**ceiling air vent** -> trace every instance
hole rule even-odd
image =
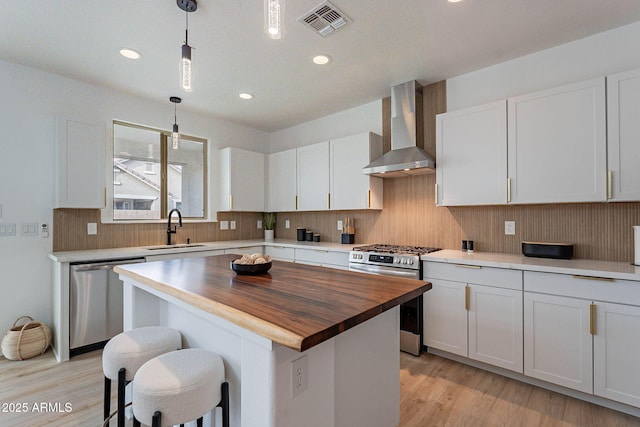
[[[298,20],[322,36],[324,36],[340,28],[351,21],[349,18],[333,5],[326,0],[318,5],[301,17]]]

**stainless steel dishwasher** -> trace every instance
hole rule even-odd
[[[85,263],[71,263],[70,268],[70,357],[104,347],[108,340],[123,331],[123,284],[112,268],[117,265],[146,262],[144,258],[137,258]]]

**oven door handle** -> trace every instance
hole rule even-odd
[[[380,266],[359,264],[353,263],[349,263],[349,270],[352,271],[363,272],[365,273],[383,275],[416,279],[419,279],[419,270],[403,270],[396,268],[392,268]]]

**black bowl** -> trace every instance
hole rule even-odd
[[[250,275],[254,275],[263,274],[269,271],[272,265],[272,262],[270,262],[259,264],[238,264],[231,261],[231,269],[238,274]]]

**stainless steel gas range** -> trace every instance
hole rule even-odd
[[[354,247],[349,256],[349,270],[358,271],[375,274],[416,279],[422,280],[422,264],[419,259],[421,255],[441,250],[439,248],[427,247],[376,244]],[[419,356],[421,352],[423,339],[423,305],[422,296],[400,305],[400,350]]]

